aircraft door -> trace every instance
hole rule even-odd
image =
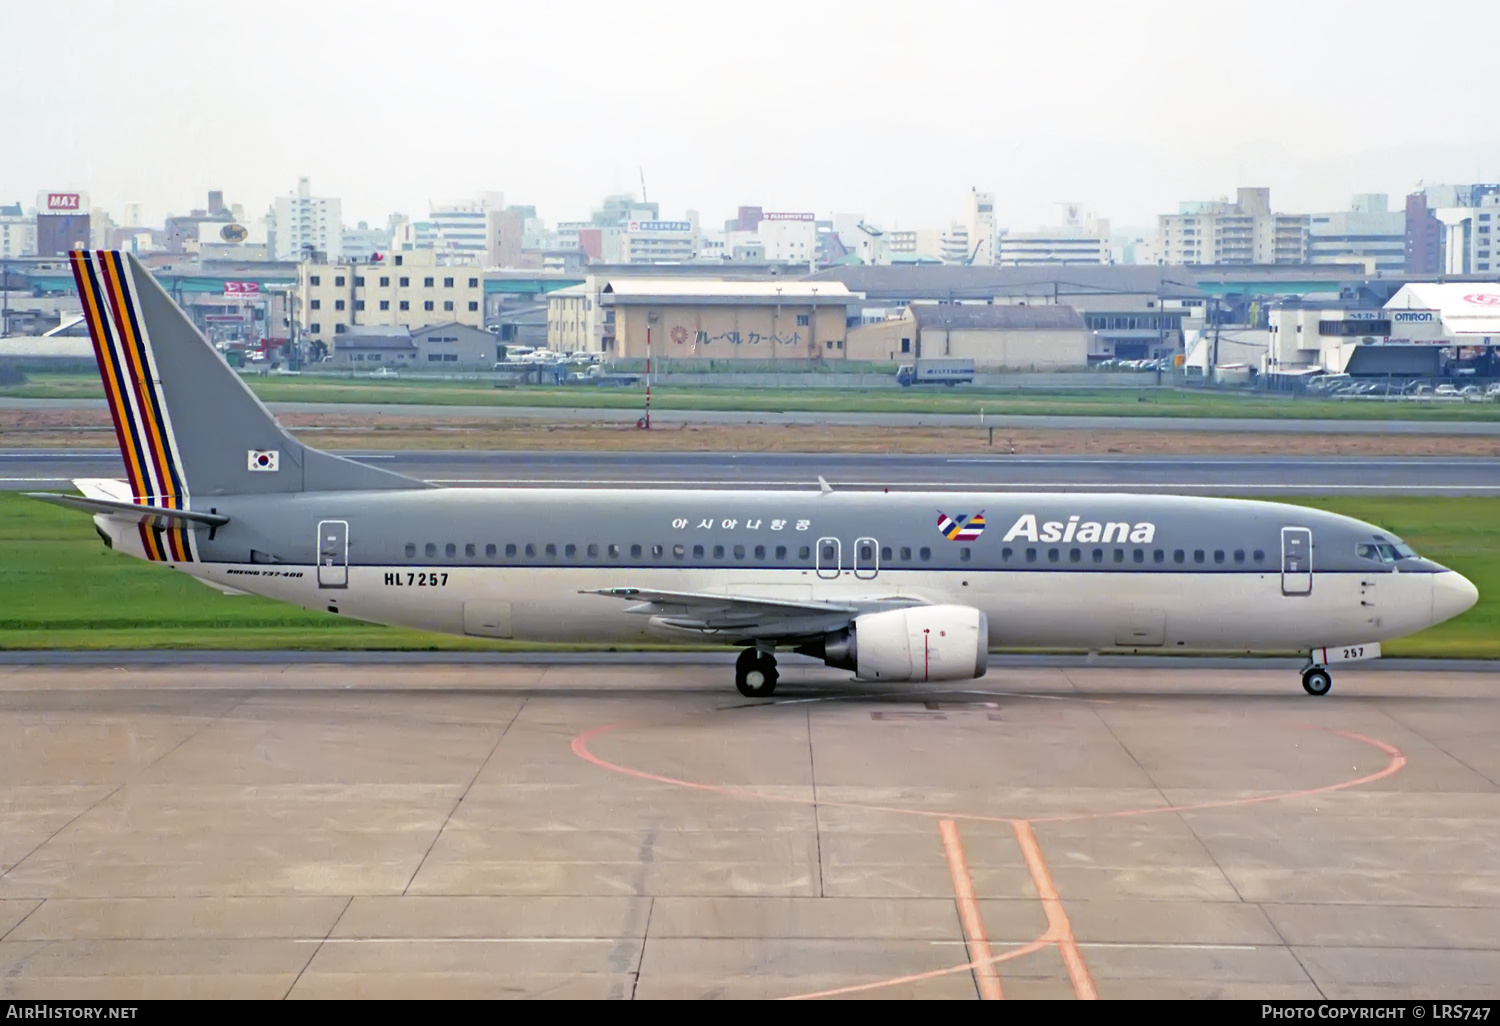
[[[841,545],[838,539],[830,537],[825,537],[818,540],[815,551],[816,557],[815,565],[818,577],[825,579],[835,579],[839,577],[841,564]]]
[[[1282,591],[1284,595],[1308,595],[1312,589],[1312,544],[1310,528],[1284,527],[1281,532],[1282,546]]]
[[[346,521],[328,520],[318,523],[318,556],[317,579],[319,588],[348,588],[348,525]]]
[[[879,570],[879,548],[877,540],[869,537],[863,537],[855,540],[853,566],[855,578],[869,580],[877,577]]]

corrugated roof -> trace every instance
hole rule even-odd
[[[913,304],[909,309],[921,328],[933,328],[941,330],[1084,330],[1086,325],[1082,315],[1071,306],[1045,305],[939,304]]]
[[[754,281],[674,278],[619,278],[610,280],[601,291],[625,300],[649,298],[735,298],[789,301],[796,300],[854,298],[842,282],[795,280]]]

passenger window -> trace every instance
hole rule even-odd
[[[536,557],[536,548],[534,543],[525,543],[524,552],[527,557]]]
[[[733,549],[733,554],[736,559],[744,559],[746,552],[745,546],[741,545],[735,545]]]
[[[1162,564],[1165,560],[1165,551],[1158,549],[1153,551],[1153,562],[1156,564]]]
[[[715,545],[713,548],[713,557],[717,559],[722,558],[725,553],[725,549],[723,545]]]
[[[862,543],[859,547],[859,559],[866,564],[874,561],[874,546],[869,543]]]
[[[1026,551],[1026,563],[1035,563],[1037,559],[1037,550],[1034,548],[1028,548]]]
[[[457,550],[456,543],[450,543],[445,544],[445,555],[448,557],[452,557],[456,556]]]
[[[488,543],[485,548],[485,554],[487,558],[494,558],[497,554],[497,546],[493,543]]]
[[[922,547],[919,551],[919,557],[921,561],[929,561],[931,557],[931,550],[927,547]]]
[[[1205,562],[1205,554],[1204,550],[1194,550],[1193,557],[1194,563],[1200,564]]]
[[[1133,552],[1133,562],[1137,564],[1143,564],[1145,561],[1145,550],[1141,549],[1135,549]]]
[[[764,559],[766,556],[766,547],[763,545],[757,545],[754,550],[754,555],[756,559]]]
[[[693,557],[700,559],[705,556],[705,546],[698,544],[693,547]]]
[[[912,557],[912,550],[908,547],[903,546],[900,550],[900,559],[903,561],[910,561]]]
[[[652,546],[652,553],[653,557],[661,557],[664,552],[664,547],[660,544],[656,544]]]
[[[1245,554],[1244,550],[1234,550],[1233,557],[1234,563],[1238,565],[1243,565],[1245,562]]]
[[[642,546],[639,544],[632,544],[630,548],[630,554],[632,558],[640,558],[642,554]]]
[[[1070,551],[1070,562],[1077,564],[1082,562],[1082,549],[1074,547]]]
[[[416,554],[416,547],[415,543],[407,543],[405,546],[405,554],[406,558],[415,558]]]
[[[831,566],[836,559],[836,547],[831,543],[821,545],[820,559]]]
[[[1104,561],[1104,551],[1099,548],[1092,549],[1092,559],[1095,564],[1102,564]]]
[[[476,547],[474,543],[467,543],[465,546],[465,553],[466,557],[472,557],[476,556]]]
[[[673,547],[673,553],[675,557],[681,559],[686,555],[686,549],[685,545],[679,544],[675,544]]]
[[[799,559],[805,561],[811,559],[811,551],[810,547],[804,545],[799,548]]]
[[[599,547],[597,543],[590,543],[587,547],[587,555],[592,558],[599,556]]]
[[[881,548],[881,558],[882,562],[890,562],[893,557],[893,551],[891,547],[887,546]]]
[[[1214,564],[1223,564],[1225,561],[1225,552],[1222,550],[1214,550]]]
[[[575,557],[577,549],[575,544],[571,543],[567,543],[564,549],[564,555],[569,558]]]
[[[1185,564],[1186,555],[1184,550],[1174,550],[1173,557],[1174,563],[1179,564]]]
[[[555,543],[546,543],[544,550],[546,556],[555,558],[557,554],[557,549]]]
[[[1125,560],[1125,551],[1119,548],[1113,549],[1113,559],[1116,564],[1122,564]]]
[[[1003,561],[1009,561],[1013,556],[1013,549],[1006,547],[1002,549],[1001,557]]]
[[[424,547],[424,554],[429,557],[436,557],[437,551],[435,543],[426,543]]]
[[[787,557],[787,550],[786,546],[777,546],[775,550],[775,558],[779,560],[785,560]]]
[[[1254,562],[1261,563],[1265,561],[1265,552],[1262,550],[1255,550],[1253,554]]]
[[[517,553],[517,546],[513,543],[507,543],[505,547],[505,555],[509,557],[514,557]]]
[[[967,562],[971,560],[971,549],[968,547],[961,547],[960,552],[960,561]]]
[[[1059,562],[1060,556],[1060,550],[1056,548],[1048,549],[1048,562],[1055,563]]]
[[[621,550],[618,544],[611,543],[607,545],[607,553],[610,558],[617,558],[621,555]]]

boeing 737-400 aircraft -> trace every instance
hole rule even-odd
[[[1379,527],[1322,511],[1257,501],[1125,494],[846,492],[823,486],[802,491],[444,488],[315,450],[289,436],[135,258],[118,252],[74,252],[71,258],[129,480],[75,482],[84,495],[38,494],[34,497],[91,512],[106,546],[182,571],[226,592],[252,593],[347,617],[446,633],[529,641],[626,643],[673,638],[741,645],[735,684],[747,697],[773,694],[778,649],[809,654],[869,682],[942,681],[982,677],[990,647],[1172,651],[1299,651],[1310,654],[1301,682],[1315,696],[1331,689],[1328,664],[1378,656],[1380,643],[1455,617],[1475,604],[1478,591],[1465,577],[1418,555]]]

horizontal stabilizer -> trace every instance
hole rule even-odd
[[[165,507],[55,493],[40,492],[36,493],[23,493],[28,497],[58,505],[91,513],[131,518],[159,527],[190,527],[196,525],[203,525],[216,528],[229,522],[230,517],[220,514],[186,510],[178,510]]]

